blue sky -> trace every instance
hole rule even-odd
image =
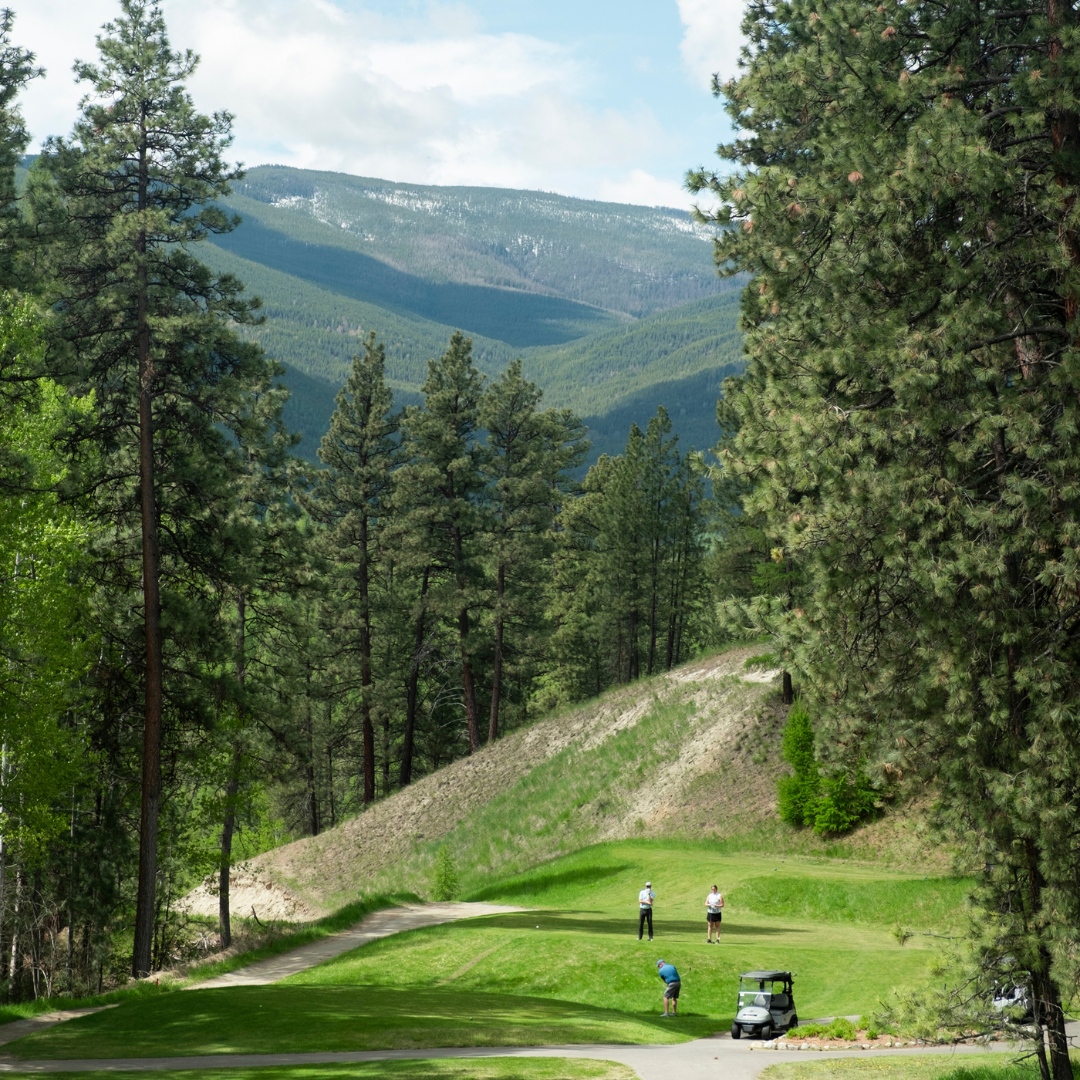
[[[235,114],[234,156],[249,165],[274,162],[422,183],[474,184],[545,189],[577,196],[647,204],[690,205],[681,181],[688,167],[715,162],[715,145],[731,133],[722,106],[709,92],[710,72],[734,73],[743,0],[235,0],[163,0],[173,45],[192,48],[204,58],[190,88],[203,111],[225,108]],[[74,58],[92,58],[95,30],[118,11],[116,0],[34,0],[23,12],[16,8],[15,41],[36,51],[49,76],[34,83],[25,96],[24,111],[35,140],[69,130],[80,94],[69,75]]]

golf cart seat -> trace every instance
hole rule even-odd
[[[768,1003],[766,998],[765,998],[764,994],[758,994],[755,998],[754,1002],[755,1006],[763,1007],[767,1007]]]
[[[790,1005],[790,998],[788,994],[781,992],[779,993],[774,993],[772,999],[772,1008],[787,1009]]]

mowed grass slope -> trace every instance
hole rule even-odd
[[[926,982],[933,958],[932,939],[917,937],[901,948],[889,931],[902,911],[915,930],[953,926],[962,912],[966,883],[838,862],[720,853],[709,843],[630,840],[595,846],[476,889],[472,897],[519,905],[527,910],[430,928],[380,940],[274,986],[159,995],[51,1029],[9,1047],[19,1057],[53,1058],[530,1044],[673,1042],[722,1030],[731,1023],[738,973],[767,966],[796,971],[796,998],[801,1018],[869,1012],[894,993]],[[679,967],[684,986],[678,1021],[662,1020],[655,960],[661,956]],[[715,881],[728,897],[720,946],[705,944],[704,896]],[[656,941],[636,941],[636,895],[646,877],[656,891]]]

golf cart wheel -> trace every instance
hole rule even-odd
[[[799,1026],[797,1014],[793,1014],[788,1028],[789,1031]]]
[[[771,1023],[767,1022],[761,1026],[761,1038],[764,1040],[769,1040],[772,1035],[772,1027]]]
[[[741,1036],[741,1029],[738,1024],[733,1022],[731,1029],[731,1037],[734,1039],[739,1039]]]

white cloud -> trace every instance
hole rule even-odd
[[[681,45],[683,59],[695,78],[708,86],[714,73],[719,73],[722,80],[737,74],[737,63],[743,39],[740,29],[746,0],[677,0],[680,17],[685,29]]]
[[[661,206],[688,209],[693,202],[693,198],[680,184],[654,176],[642,169],[633,169],[621,178],[602,182],[599,187],[598,198],[607,201],[629,203],[646,206]]]
[[[485,32],[467,4],[402,5],[404,15],[384,16],[333,0],[163,0],[173,47],[194,49],[203,60],[189,87],[201,111],[226,109],[235,115],[233,157],[250,165],[270,162],[336,170],[403,181],[540,188],[591,197],[622,191],[638,202],[637,191],[659,191],[663,181],[646,182],[641,166],[670,144],[651,110],[639,105],[605,109],[582,102],[590,75],[571,48],[520,33]],[[95,33],[119,10],[115,0],[35,0],[30,13],[18,15],[14,38],[35,51],[50,73],[27,91],[23,108],[35,140],[70,131],[80,93],[70,77],[74,58],[93,59]]]

